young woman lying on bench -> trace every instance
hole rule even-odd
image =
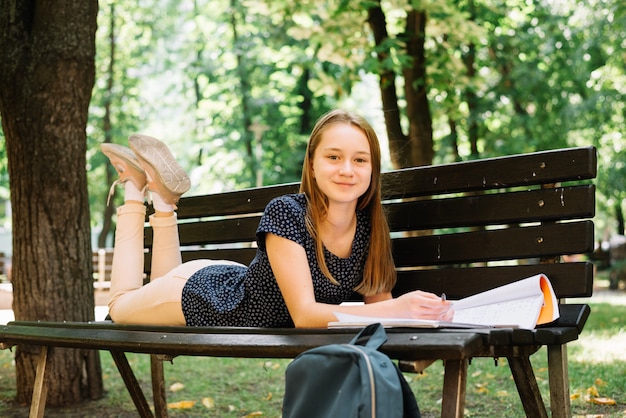
[[[103,144],[102,149],[120,175],[115,184],[124,183],[125,204],[117,209],[117,222],[111,280],[110,317],[118,323],[205,326],[280,327],[326,328],[329,321],[336,321],[334,311],[360,315],[450,320],[453,315],[450,303],[431,293],[414,291],[394,299],[391,294],[396,278],[388,227],[381,204],[381,156],[378,138],[371,126],[362,117],[336,109],[323,116],[316,125],[310,137],[304,161],[300,193],[278,197],[268,204],[257,230],[258,253],[249,266],[225,260],[198,260],[182,263],[175,210],[179,197],[190,188],[190,181],[165,144],[155,138],[133,134],[129,139],[130,149],[116,144]],[[144,200],[146,189],[150,192],[155,212],[148,218],[154,233],[151,281],[143,287],[144,256],[143,231],[146,209]],[[355,292],[362,294],[365,304],[356,306],[338,306]]]

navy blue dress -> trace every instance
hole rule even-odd
[[[256,233],[258,249],[255,258],[248,267],[228,265],[213,265],[202,268],[190,277],[183,289],[182,298],[182,306],[187,326],[290,327],[294,326],[269,263],[265,247],[265,234],[270,233],[294,241],[305,249],[311,270],[316,301],[331,304],[340,304],[353,294],[353,290],[362,280],[363,269],[368,250],[370,230],[368,218],[361,212],[357,211],[357,226],[351,254],[348,258],[340,258],[324,249],[324,255],[329,270],[340,285],[333,285],[323,274],[317,265],[314,240],[306,230],[305,222],[306,200],[304,194],[291,194],[274,199],[267,206]]]

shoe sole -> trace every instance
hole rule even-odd
[[[140,190],[145,186],[146,180],[145,172],[136,158],[134,153],[128,148],[121,145],[109,143],[102,143],[100,146],[101,151],[107,156],[119,175],[121,181],[133,181],[137,187]],[[134,171],[136,173],[124,172],[120,173],[117,165],[119,161],[126,164],[129,169]],[[139,177],[143,184],[138,184],[134,181],[135,177]]]
[[[131,148],[139,162],[144,164],[143,169],[146,171],[153,181],[157,190],[152,190],[158,193],[169,203],[175,204],[181,195],[189,190],[191,186],[190,180],[187,174],[177,162],[168,147],[162,141],[146,135],[134,134],[129,137],[129,143]]]

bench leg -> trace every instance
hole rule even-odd
[[[520,357],[508,357],[508,362],[525,412],[527,417],[548,418],[547,414],[532,367],[532,365],[528,356]]]
[[[469,360],[465,358],[460,360],[446,360],[445,365],[444,380],[442,402],[442,418],[447,418],[451,417],[458,418],[463,417],[464,413],[468,364]]]
[[[34,384],[33,392],[29,417],[32,418],[43,418],[44,416],[47,393],[47,388],[45,385],[45,374],[47,363],[47,359],[49,347],[42,345],[38,361],[36,373],[36,378]]]
[[[156,416],[165,418],[168,417],[168,413],[164,377],[163,361],[159,359],[157,355],[150,355],[153,397]]]
[[[569,388],[567,345],[550,345],[548,348],[548,365],[549,375],[550,395],[552,418],[569,418],[571,415],[571,410]]]
[[[128,390],[140,416],[146,418],[153,418],[154,416],[148,404],[144,394],[132,370],[124,353],[119,351],[110,351],[111,354]]]

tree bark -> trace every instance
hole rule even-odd
[[[479,136],[479,130],[478,119],[479,115],[478,108],[478,98],[473,86],[471,85],[465,88],[465,96],[469,111],[468,134],[470,145],[470,154],[472,159],[476,159],[479,158],[478,142]],[[476,58],[476,45],[470,41],[467,52],[463,56],[463,60],[466,67],[468,77],[470,80],[474,80],[476,76],[475,60]],[[469,0],[467,6],[471,21],[475,23],[476,17],[475,6],[473,0]]]
[[[389,58],[390,52],[382,47],[389,37],[387,29],[386,17],[379,2],[377,6],[368,8],[368,22],[373,33],[376,50],[377,59],[380,64],[379,81],[383,111],[388,138],[391,161],[395,168],[401,168],[410,166],[411,162],[406,160],[404,150],[406,146],[407,138],[402,129],[401,122],[401,114],[398,102],[395,71],[384,64]]]
[[[0,12],[0,107],[7,151],[13,219],[13,309],[17,320],[84,321],[94,318],[94,300],[91,257],[90,224],[86,172],[86,127],[89,103],[95,75],[95,36],[98,5],[96,0],[65,0],[51,1],[13,0],[4,2]],[[99,359],[96,351],[54,349],[49,357],[47,380],[48,405],[57,406],[75,404],[86,398],[99,398],[103,392]],[[38,348],[20,345],[16,351],[17,403],[29,403],[32,392]]]
[[[115,8],[115,4],[113,1],[109,7],[110,18],[109,23],[109,64],[107,70],[107,80],[106,95],[104,101],[104,110],[103,123],[104,143],[113,143],[113,130],[111,114],[112,100],[114,93],[115,76],[116,50],[115,21],[116,17]],[[115,210],[114,204],[108,204],[104,206],[103,225],[98,237],[97,248],[105,248],[108,236],[113,228],[113,217]],[[112,184],[117,177],[117,173],[113,165],[106,163],[106,184]],[[109,201],[113,202],[117,188],[114,189]]]
[[[425,38],[427,17],[426,12],[413,9],[407,13],[406,27],[407,47],[407,52],[413,64],[404,69],[404,86],[407,105],[407,112],[409,120],[409,140],[413,166],[432,165],[434,151],[432,125],[432,117],[427,96],[428,88],[426,73]]]
[[[379,78],[379,83],[392,163],[395,168],[401,168],[432,164],[434,154],[432,130],[432,119],[427,96],[426,60],[424,44],[425,38],[426,12],[411,9],[407,13],[405,37],[406,48],[404,52],[410,59],[410,65],[405,66],[401,71],[404,78],[404,91],[406,103],[406,116],[409,125],[408,134],[403,133],[401,121],[402,117],[397,94],[396,80],[397,74],[389,64],[390,48],[389,36],[386,26],[386,18],[379,1],[376,6],[368,8],[368,22],[374,36],[375,48],[377,59],[380,65]]]

